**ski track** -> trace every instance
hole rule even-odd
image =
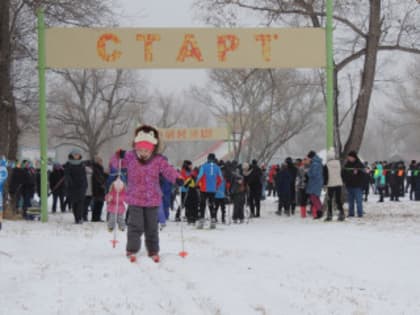
[[[420,283],[417,276],[420,263],[420,203],[404,201],[398,204],[389,202],[378,204],[371,200],[366,206],[366,217],[362,219],[351,219],[341,223],[303,220],[298,217],[279,217],[274,214],[276,203],[272,198],[263,203],[262,218],[251,220],[249,224],[218,225],[216,230],[198,230],[184,224],[186,251],[190,254],[185,258],[178,257],[181,248],[179,224],[171,222],[161,233],[161,263],[155,264],[142,250],[137,263],[130,263],[124,255],[125,234],[118,233],[119,244],[114,250],[111,245],[112,235],[106,231],[105,224],[91,223],[75,226],[71,214],[50,214],[50,222],[46,224],[36,222],[6,221],[0,235],[0,268],[1,273],[0,292],[0,315],[49,314],[65,315],[70,314],[203,314],[208,315],[241,314],[420,314]]]

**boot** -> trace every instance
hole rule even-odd
[[[204,219],[199,219],[196,223],[196,228],[199,229],[203,229],[204,227]]]
[[[344,211],[342,210],[341,209],[338,217],[338,221],[344,221],[345,219]]]
[[[304,218],[306,217],[306,206],[301,206],[300,209],[301,217]]]

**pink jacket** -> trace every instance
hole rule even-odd
[[[105,200],[107,203],[107,212],[111,213],[124,214],[125,210],[125,205],[126,193],[124,188],[119,194],[118,199],[118,209],[117,206],[117,192],[114,188],[105,196]]]
[[[181,175],[168,162],[162,155],[155,155],[145,164],[140,163],[134,150],[130,151],[127,151],[123,160],[122,161],[122,168],[127,168],[127,175],[128,179],[126,196],[126,201],[128,205],[143,207],[158,207],[161,203],[162,193],[160,187],[159,176],[160,174],[170,182],[175,183],[176,179]],[[113,168],[118,168],[118,158],[115,154],[112,158],[110,163]]]

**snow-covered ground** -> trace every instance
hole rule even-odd
[[[177,256],[181,248],[179,223],[170,223],[161,233],[161,263],[155,264],[142,253],[137,264],[130,264],[124,255],[125,237],[123,233],[117,234],[120,242],[114,250],[110,242],[112,235],[107,232],[104,223],[88,223],[74,226],[72,214],[52,214],[48,223],[6,221],[0,235],[0,314],[14,315],[85,314],[198,314],[410,314],[420,314],[420,203],[406,201],[380,204],[372,201],[365,205],[367,214],[365,218],[329,223],[296,217],[279,217],[274,214],[276,206],[274,199],[265,200],[261,218],[242,225],[218,226],[216,230],[196,230],[191,227],[185,227],[187,258]]]

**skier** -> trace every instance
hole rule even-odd
[[[199,190],[196,184],[196,179],[198,175],[198,169],[194,168],[191,172],[187,178],[185,178],[184,185],[183,187],[186,188],[185,194],[180,196],[183,198],[181,202],[184,202],[185,208],[185,216],[186,214],[188,224],[195,224],[198,217],[199,197]]]
[[[374,172],[374,176],[375,184],[378,190],[380,197],[381,198],[377,201],[380,202],[384,202],[384,196],[385,182],[385,178],[382,165],[379,161],[379,163],[377,163],[376,168]]]
[[[7,161],[4,156],[0,160],[0,231],[2,228],[3,208],[3,188],[4,184],[6,181],[8,176],[7,165]]]
[[[248,201],[250,208],[251,213],[251,217],[260,217],[260,208],[262,189],[263,185],[262,184],[262,178],[263,178],[261,169],[258,165],[256,160],[253,160],[250,166],[246,163],[243,164],[248,167],[243,169],[243,173],[249,192]]]
[[[216,157],[214,153],[210,153],[207,158],[207,162],[200,167],[199,172],[197,179],[198,184],[200,188],[201,193],[199,220],[197,226],[198,229],[202,229],[204,225],[206,203],[208,200],[208,205],[210,210],[211,222],[210,228],[214,229],[216,226],[215,198],[215,194],[217,190],[223,179],[222,174],[220,168],[217,164]]]
[[[133,145],[133,149],[127,152],[120,150],[112,157],[111,164],[114,169],[118,169],[120,165],[127,169],[128,182],[127,187],[126,200],[128,205],[127,232],[127,239],[126,252],[131,261],[135,261],[141,246],[141,236],[145,233],[145,242],[148,255],[156,263],[160,261],[159,252],[158,209],[161,203],[161,193],[159,185],[159,178],[160,174],[170,182],[182,185],[183,181],[174,167],[172,167],[164,157],[158,153],[160,141],[158,131],[154,127],[143,125],[135,130]]]
[[[222,168],[222,181],[216,192],[215,197],[215,204],[216,220],[217,218],[217,213],[220,206],[221,212],[221,220],[224,225],[226,222],[225,216],[226,214],[226,176],[225,171],[223,166],[221,166]]]
[[[107,202],[107,212],[108,214],[107,219],[107,223],[108,231],[112,232],[117,225],[120,230],[124,232],[126,225],[124,217],[125,209],[126,191],[125,186],[122,180],[118,177],[111,185],[110,189],[108,193],[105,197],[105,201]]]

